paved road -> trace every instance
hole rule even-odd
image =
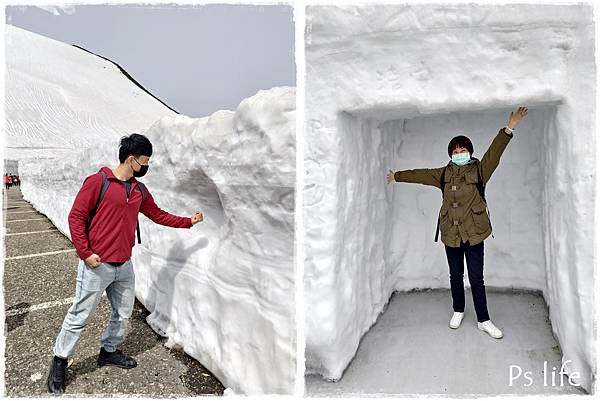
[[[60,233],[47,218],[22,199],[20,189],[14,187],[4,192],[4,223],[6,227],[4,273],[5,331],[6,340],[5,359],[5,396],[47,396],[46,382],[54,341],[74,295],[78,257],[69,239]],[[184,353],[164,346],[165,340],[152,331],[145,321],[148,311],[136,300],[127,335],[121,349],[136,358],[138,366],[130,371],[114,367],[97,367],[96,360],[100,345],[99,338],[108,321],[111,308],[104,296],[95,315],[83,332],[74,361],[67,373],[66,395],[134,395],[164,397],[186,397],[207,394],[223,395],[224,386],[197,361]]]
[[[306,380],[307,396],[349,396],[405,394],[439,394],[455,396],[514,394],[522,395],[545,394],[584,394],[581,389],[569,385],[565,377],[562,386],[558,373],[553,383],[553,368],[560,372],[562,354],[551,328],[546,304],[540,292],[497,290],[488,287],[487,298],[491,318],[504,332],[504,338],[497,341],[478,329],[470,293],[467,289],[465,316],[460,328],[453,330],[448,327],[448,321],[452,313],[450,290],[433,290],[395,293],[383,313],[361,340],[357,353],[338,382],[328,382],[315,375],[307,375]],[[544,362],[547,363],[546,384],[544,380]],[[532,382],[524,378],[525,372],[529,372]],[[510,380],[511,364],[514,379],[511,386]],[[523,373],[518,375],[519,367]]]

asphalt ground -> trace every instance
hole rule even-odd
[[[438,394],[451,397],[474,398],[478,396],[517,395],[547,395],[586,394],[581,388],[570,385],[566,376],[560,375],[562,352],[553,334],[547,308],[541,292],[487,288],[487,301],[491,319],[504,333],[503,339],[495,339],[478,329],[470,289],[465,294],[465,315],[459,329],[449,329],[448,323],[453,311],[450,290],[429,290],[394,293],[381,315],[361,340],[356,354],[338,382],[329,382],[316,375],[306,375],[307,396],[376,396]]]
[[[5,313],[5,396],[16,397],[49,396],[46,386],[48,371],[53,355],[52,348],[75,292],[76,271],[79,259],[69,239],[57,230],[50,221],[24,200],[18,186],[3,191],[4,200],[3,213],[5,229],[4,291]],[[197,361],[180,350],[170,349],[165,346],[166,339],[155,333],[145,321],[148,311],[136,300],[125,339],[120,349],[137,360],[139,366],[129,370],[111,366],[97,367],[96,360],[100,347],[100,336],[109,321],[110,304],[104,296],[93,318],[83,331],[72,366],[68,367],[65,396],[139,396],[165,398],[204,395],[223,395],[224,388],[217,378]]]

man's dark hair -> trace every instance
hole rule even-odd
[[[120,141],[119,154],[119,159],[120,163],[124,162],[128,156],[132,155],[136,158],[143,155],[149,157],[152,155],[152,145],[146,136],[136,133],[130,134],[132,135],[122,137]]]
[[[448,153],[449,157],[452,157],[452,153],[454,149],[461,147],[463,147],[467,149],[472,156],[473,154],[473,146],[471,140],[467,137],[462,135],[452,138],[448,146]]]

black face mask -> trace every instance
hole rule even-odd
[[[141,177],[145,175],[147,173],[149,166],[147,165],[141,165],[134,157],[134,159],[139,166],[140,164],[140,170],[138,171],[133,170],[133,176],[137,178],[137,177]]]

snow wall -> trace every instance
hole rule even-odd
[[[136,295],[151,313],[147,319],[154,330],[169,337],[168,344],[181,346],[185,352],[198,360],[236,393],[293,393],[296,368],[293,246],[294,240],[295,126],[295,87],[277,87],[243,100],[236,111],[219,111],[207,118],[195,119],[184,116],[164,117],[143,132],[153,143],[154,152],[147,175],[142,179],[162,209],[178,215],[190,216],[196,211],[204,212],[204,221],[188,230],[159,226],[140,214],[142,244],[135,244],[133,259],[136,275]],[[38,210],[48,216],[61,232],[70,237],[67,219],[73,200],[85,177],[96,172],[103,164],[114,168],[118,163],[118,140],[100,143],[57,159],[21,161],[22,195]]]
[[[563,361],[572,360],[567,370],[581,373],[580,384],[589,392],[596,371],[593,347],[594,285],[595,86],[594,33],[591,5],[434,5],[343,6],[307,6],[306,53],[306,183],[304,188],[306,329],[306,372],[319,374],[330,380],[338,380],[355,353],[361,337],[378,318],[393,292],[422,288],[449,288],[448,268],[443,244],[433,242],[442,193],[436,187],[385,181],[389,170],[443,167],[448,161],[447,144],[454,135],[466,134],[474,143],[474,156],[480,159],[501,127],[507,124],[509,114],[523,104],[530,111],[518,127],[485,191],[495,236],[486,238],[486,282],[487,286],[541,290],[549,307],[553,330],[563,352]]]

